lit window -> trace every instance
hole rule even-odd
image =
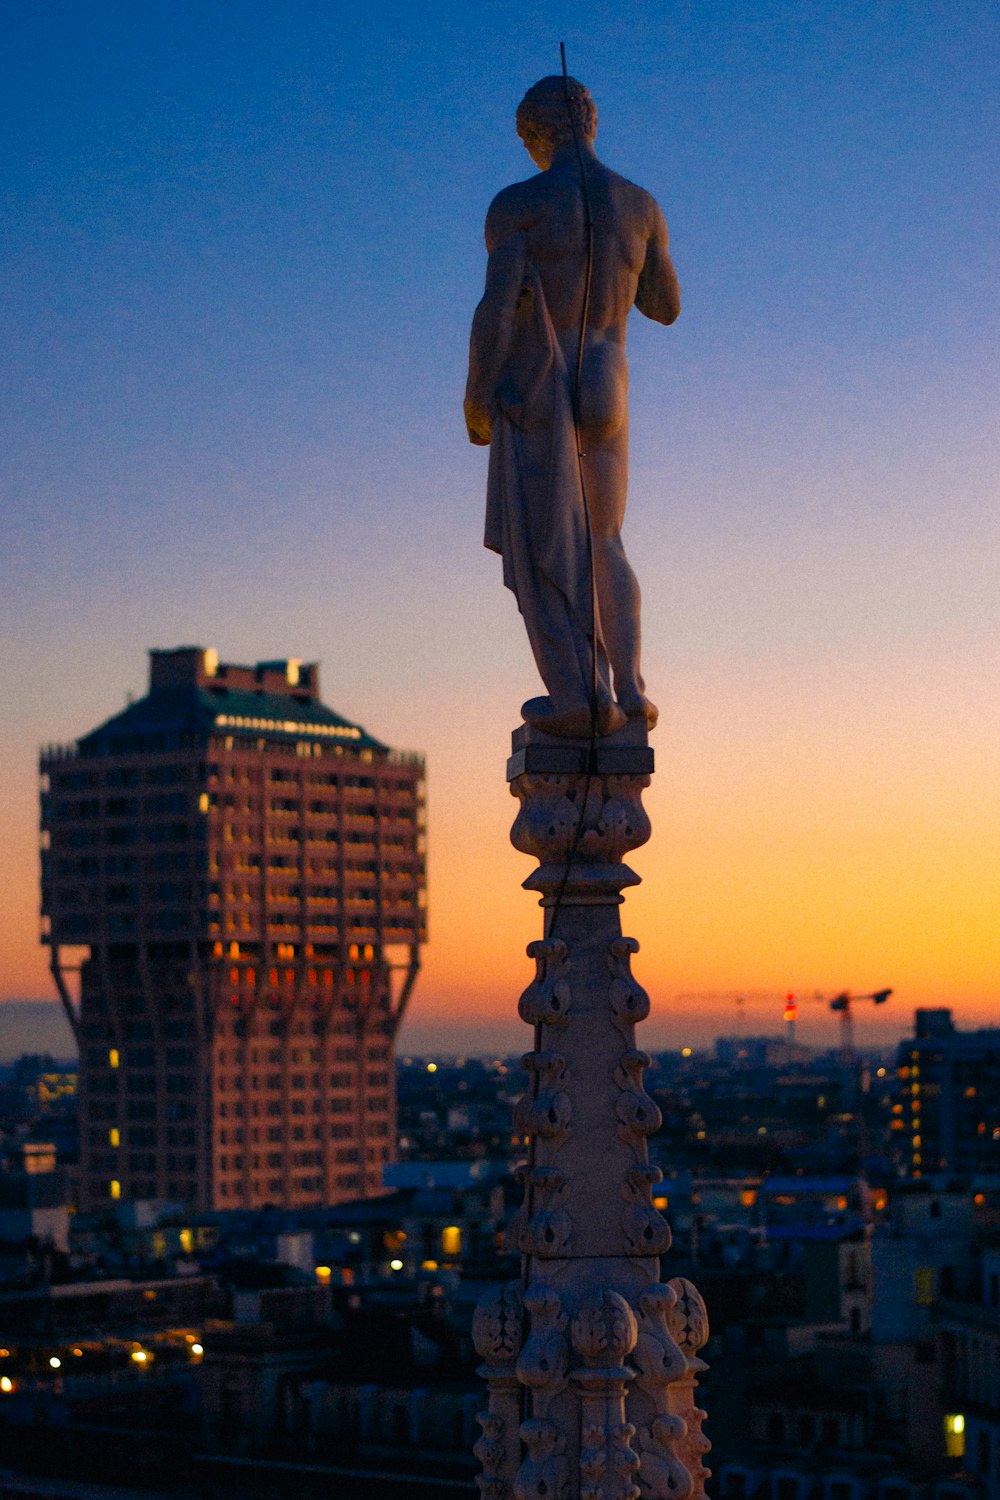
[[[453,1257],[461,1254],[462,1242],[462,1235],[460,1226],[453,1225],[442,1229],[441,1238],[442,1254]]]
[[[111,1180],[109,1189],[111,1198],[116,1200],[121,1198],[121,1182],[116,1179]]]
[[[949,1458],[963,1458],[965,1450],[965,1419],[963,1414],[946,1414],[944,1418],[945,1452]]]
[[[120,1131],[118,1127],[111,1127],[109,1130],[109,1142],[112,1147],[120,1147]]]
[[[113,1048],[109,1050],[109,1064],[112,1069],[117,1069],[120,1064],[120,1055],[118,1049]]]

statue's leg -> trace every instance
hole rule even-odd
[[[625,555],[620,537],[595,539],[595,567],[602,620],[609,658],[613,667],[616,699],[629,716],[645,709],[644,682],[640,672],[640,596],[638,584]]]
[[[593,678],[590,636],[570,609],[564,594],[543,575],[536,575],[533,588],[519,593],[519,602],[537,666],[548,693],[548,698],[531,699],[522,708],[525,718],[539,728],[555,733],[586,737],[591,729],[591,694]],[[609,659],[598,632],[597,656],[598,732],[604,734],[618,727],[622,721],[614,714]]]
[[[640,669],[640,588],[623,549],[620,530],[624,515],[627,484],[627,427],[608,442],[589,446],[585,466],[593,543],[595,572],[603,637],[614,675],[615,695],[620,706],[628,716],[644,715],[651,726],[656,722],[656,709],[646,697]]]

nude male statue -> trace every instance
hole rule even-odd
[[[484,235],[489,256],[485,292],[473,318],[465,413],[470,442],[491,446],[485,544],[503,556],[505,584],[515,593],[547,696],[530,699],[521,709],[526,722],[550,734],[581,738],[614,733],[635,717],[652,727],[658,717],[640,676],[640,595],[620,537],[627,490],[628,370],[625,352],[626,320],[632,304],[654,321],[670,325],[680,312],[679,288],[662,213],[650,194],[603,166],[593,150],[598,116],[590,92],[577,81],[553,75],[531,87],[517,110],[517,130],[541,175],[502,190],[489,208]],[[593,228],[592,275],[578,398],[583,475],[593,548],[594,590],[573,414],[573,400],[588,257],[580,156],[583,160]],[[592,705],[594,675],[590,633],[596,625],[597,701]]]

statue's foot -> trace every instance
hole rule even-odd
[[[560,737],[588,740],[593,732],[602,738],[623,728],[627,722],[626,714],[614,703],[609,700],[599,703],[596,715],[596,724],[589,705],[562,711],[555,710],[550,697],[542,696],[527,700],[522,706],[522,716],[525,721],[542,732]]]
[[[629,720],[638,719],[644,719],[648,729],[653,729],[658,721],[659,711],[656,705],[643,695],[639,694],[633,699],[619,700],[621,705]]]

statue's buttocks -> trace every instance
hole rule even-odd
[[[610,733],[634,715],[656,722],[639,670],[639,590],[619,538],[627,491],[628,371],[625,348],[626,319],[633,304],[654,320],[670,324],[679,313],[679,295],[662,214],[650,195],[600,164],[592,148],[597,115],[587,90],[573,80],[550,78],[530,89],[518,112],[518,129],[542,175],[501,191],[490,208],[485,231],[489,258],[486,289],[473,323],[465,414],[472,442],[491,445],[486,543],[504,556],[504,580],[516,595],[548,697],[530,700],[522,711],[529,721],[554,733],[576,736]]]
[[[624,348],[616,339],[588,340],[584,348],[580,383],[579,420],[584,450],[609,442],[625,432],[628,414],[628,366]]]

